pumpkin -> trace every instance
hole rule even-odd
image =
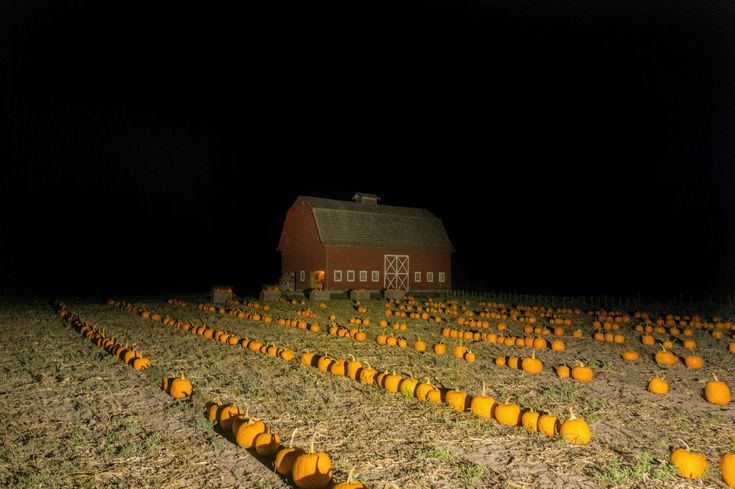
[[[564,341],[558,339],[551,342],[551,347],[552,351],[557,352],[561,352],[565,350],[565,345]],[[563,335],[563,331],[562,329],[562,333]]]
[[[326,373],[333,362],[333,358],[332,360],[327,353],[318,359],[317,363],[317,367],[321,372],[325,372]]]
[[[559,429],[559,433],[561,437],[571,443],[583,445],[589,443],[591,439],[591,434],[590,429],[585,420],[576,417],[571,407],[570,408],[570,417],[563,423]]]
[[[702,368],[704,364],[703,357],[696,355],[687,355],[684,360],[685,366],[690,369],[695,369]]]
[[[235,442],[240,446],[246,448],[252,448],[254,445],[255,439],[258,435],[267,431],[266,425],[261,421],[254,418],[250,418],[245,422],[235,422],[233,419],[233,426],[237,426],[234,432]]]
[[[507,366],[513,369],[518,369],[518,365],[519,361],[518,357],[513,356],[509,356],[507,360]]]
[[[223,431],[230,431],[232,423],[232,418],[239,415],[244,415],[244,411],[240,408],[234,405],[228,404],[223,406],[218,410],[217,419],[218,423],[220,427]]]
[[[329,371],[332,375],[337,376],[345,376],[346,372],[346,360],[342,359],[339,359],[332,362],[329,367]]]
[[[170,383],[170,395],[176,399],[180,399],[192,395],[192,385],[190,381],[186,379],[183,372],[180,377],[173,379]]]
[[[648,391],[655,394],[660,394],[662,395],[667,393],[669,389],[669,385],[663,378],[657,377],[653,377],[649,382],[647,388]]]
[[[403,377],[395,373],[395,370],[392,374],[385,376],[383,385],[386,391],[390,393],[397,393],[399,389],[399,386]]]
[[[367,365],[367,368],[360,368],[358,376],[360,384],[369,385],[373,385],[375,376],[377,374],[377,370],[371,367],[369,363],[365,361],[365,365]]]
[[[414,397],[416,388],[419,382],[418,380],[414,378],[412,374],[409,373],[410,377],[409,378],[405,378],[400,382],[399,389],[401,393],[404,397]]]
[[[364,489],[365,487],[361,482],[353,480],[353,473],[355,469],[353,467],[348,474],[347,481],[338,483],[333,486],[332,489]]]
[[[466,407],[467,396],[467,392],[458,390],[449,390],[446,394],[445,398],[448,405],[451,409],[456,411],[463,412]]]
[[[670,461],[676,468],[679,475],[689,479],[696,479],[701,477],[708,465],[706,458],[702,454],[690,451],[688,446],[685,448],[678,448],[673,451],[671,455]]]
[[[474,396],[470,404],[470,409],[471,413],[477,416],[483,417],[490,420],[492,417],[493,408],[495,404],[494,398],[486,395],[486,384],[483,380],[482,392],[480,396]]]
[[[556,416],[547,413],[539,416],[538,421],[538,431],[550,437],[554,437],[558,432],[560,427],[559,422]]]
[[[346,367],[347,365],[347,375],[352,381],[356,380],[357,375],[359,371],[363,364],[357,360],[354,355],[350,354],[351,360],[347,362]]]
[[[442,401],[441,396],[441,391],[437,389],[435,389],[428,392],[426,399],[427,401],[436,404],[441,404]]]
[[[691,339],[688,339],[683,341],[683,348],[692,350],[696,348],[697,344],[695,340]]]
[[[578,381],[585,382],[591,381],[594,377],[594,373],[590,367],[585,366],[581,361],[579,366],[575,367],[571,370],[571,375],[573,379]]]
[[[414,344],[414,346],[415,350],[422,353],[426,352],[427,348],[427,343],[419,338]]]
[[[727,405],[730,401],[731,396],[729,388],[726,383],[719,380],[715,374],[713,374],[713,380],[708,381],[705,388],[705,397],[708,402],[719,405]]]
[[[462,345],[462,341],[460,340],[459,344],[454,347],[453,350],[453,355],[458,359],[462,359],[467,351],[467,347],[466,347]]]
[[[521,409],[517,404],[508,402],[511,400],[507,399],[504,403],[496,405],[494,413],[495,419],[501,424],[507,426],[516,426],[520,423],[521,417]]]
[[[301,363],[307,366],[311,367],[315,366],[316,359],[315,358],[315,354],[307,350],[302,354],[301,359]]]
[[[735,488],[735,453],[729,452],[722,455],[719,466],[722,478],[725,483],[731,488]]]
[[[642,344],[648,346],[653,346],[655,343],[655,338],[651,335],[647,334],[642,336],[641,339]]]
[[[636,351],[626,351],[621,354],[621,355],[624,361],[633,362],[638,361],[640,357],[640,354]]]
[[[666,350],[666,346],[662,345],[662,350],[657,352],[655,355],[655,359],[656,363],[662,366],[670,366],[676,364],[678,361],[678,357],[671,352]]]
[[[528,358],[524,358],[521,363],[521,367],[524,372],[531,375],[535,374],[539,374],[543,368],[543,364],[541,360],[535,357],[535,352],[533,352],[532,357]]]
[[[216,421],[217,419],[217,415],[220,408],[221,406],[216,402],[212,401],[207,404],[206,409],[206,415],[208,420],[211,421]]]
[[[521,418],[521,425],[529,432],[538,432],[538,421],[540,414],[532,408],[524,412]]]
[[[294,351],[288,348],[284,348],[280,353],[280,358],[288,362],[292,360],[295,356],[295,355]]]
[[[330,484],[332,475],[332,461],[327,453],[320,451],[315,453],[314,449],[316,433],[312,436],[309,451],[297,457],[293,463],[292,474],[292,478],[296,487],[300,489],[321,489],[326,487]]]
[[[137,357],[133,360],[132,365],[135,370],[140,371],[150,367],[151,363],[149,359],[141,356]]]
[[[427,376],[423,381],[423,382],[418,384],[415,389],[414,394],[416,398],[422,401],[426,400],[428,395],[431,391],[436,389],[430,382],[430,380]]]
[[[571,374],[571,369],[567,366],[564,364],[557,366],[556,373],[559,378],[569,378]]]
[[[293,447],[293,442],[298,428],[293,430],[288,448],[283,448],[277,452],[274,463],[276,471],[280,474],[286,476],[291,476],[294,463],[297,458],[305,453],[303,449]]]
[[[476,355],[471,351],[467,351],[464,355],[463,359],[469,363],[471,363],[475,362],[476,358]]]
[[[495,364],[498,366],[505,366],[506,364],[506,357],[504,356],[497,356],[495,360]]]
[[[252,443],[257,454],[265,456],[272,456],[278,452],[280,444],[280,437],[276,434],[267,431],[257,435]]]
[[[447,345],[442,342],[441,342],[434,344],[433,348],[436,355],[442,355],[446,354],[446,346]]]

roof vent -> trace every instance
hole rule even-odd
[[[359,204],[366,205],[377,205],[378,201],[381,198],[374,194],[365,193],[357,192],[352,198],[352,200]]]

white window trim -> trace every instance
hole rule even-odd
[[[341,282],[342,280],[342,271],[340,270],[336,270],[335,269],[333,279],[334,277],[334,282]]]
[[[440,283],[444,283],[446,281],[446,277],[445,272],[438,272],[438,280]]]
[[[380,272],[376,270],[375,270],[371,272],[371,281],[374,282],[379,282],[380,280]]]
[[[299,273],[299,278],[300,282],[304,282],[305,280],[305,271],[303,270],[302,269]]]
[[[367,272],[366,270],[362,270],[360,271],[359,272],[359,281],[362,282],[367,282]]]
[[[421,272],[419,271],[414,271],[414,282],[417,283],[421,283],[422,279]]]
[[[429,283],[433,283],[433,272],[426,272],[426,282]]]
[[[353,270],[348,270],[346,275],[348,276],[346,278],[347,282],[354,282],[355,280],[355,271]]]

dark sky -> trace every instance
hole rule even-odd
[[[378,193],[383,203],[426,207],[443,219],[455,247],[456,285],[533,293],[658,295],[719,293],[735,289],[735,6],[732,1],[542,1],[274,2],[236,7],[180,2],[14,1],[0,36],[0,80],[2,91],[3,224],[0,239],[0,291],[53,294],[199,291],[215,283],[230,283],[245,294],[278,277],[280,262],[275,250],[284,214],[298,194],[349,199],[356,190]]]

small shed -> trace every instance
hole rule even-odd
[[[356,193],[351,202],[307,196],[299,196],[287,213],[278,247],[282,257],[282,275],[294,290],[320,289],[332,291],[393,289],[397,290],[438,291],[451,289],[451,255],[454,250],[441,220],[426,209],[378,204],[379,197],[373,194]]]

